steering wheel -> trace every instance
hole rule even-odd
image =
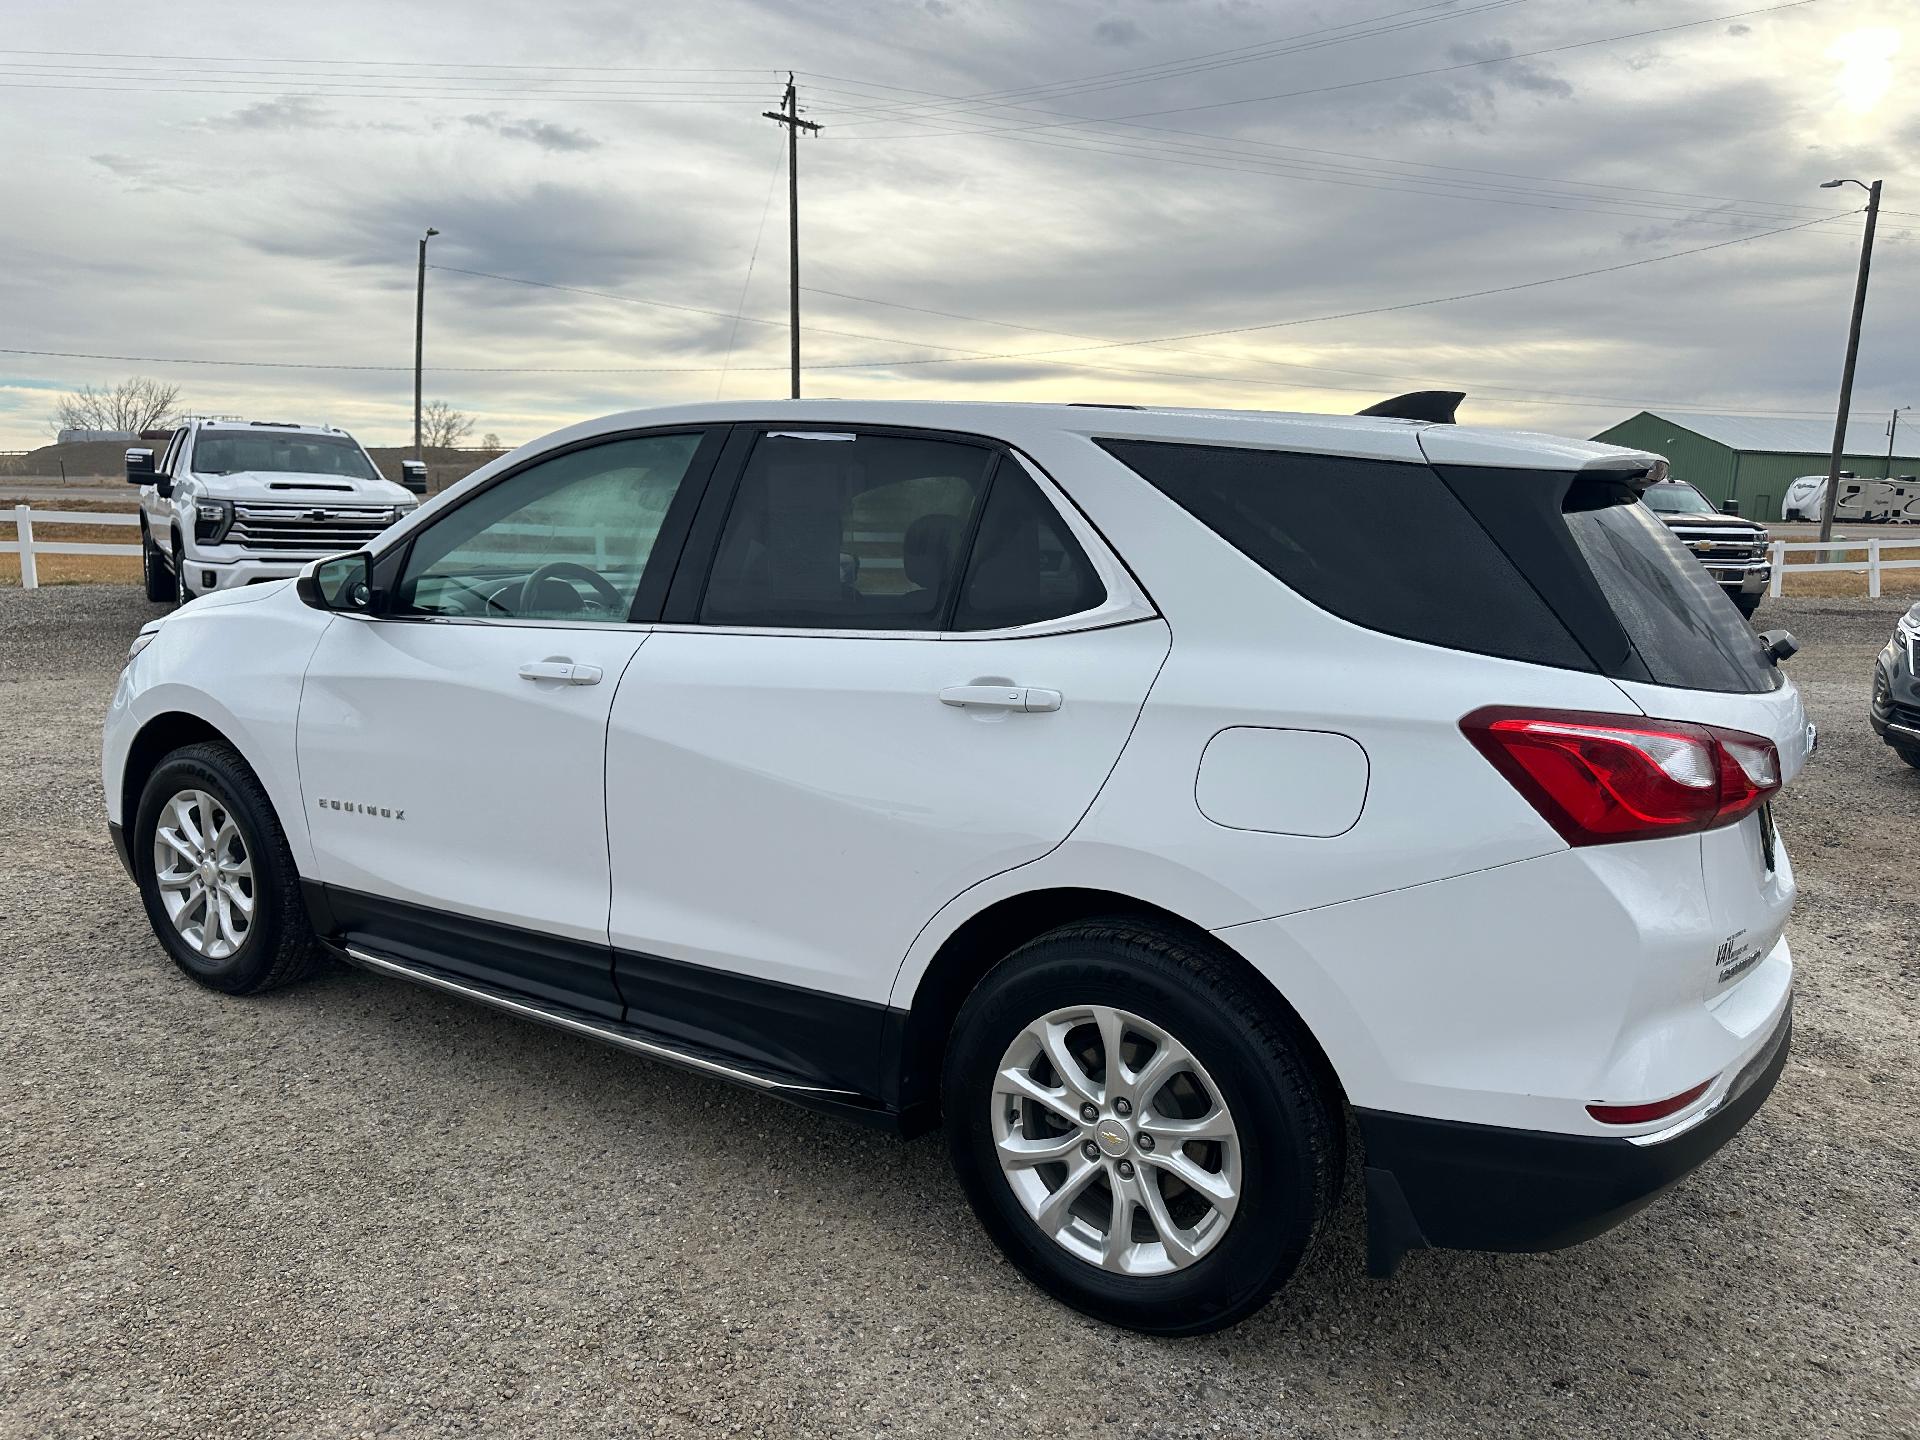
[[[540,566],[528,576],[521,589],[517,611],[523,614],[528,612],[542,585],[551,580],[566,582],[577,579],[585,582],[602,599],[607,612],[621,612],[626,606],[618,590],[602,576],[585,565],[569,561],[552,561]]]

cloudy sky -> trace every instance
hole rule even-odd
[[[64,4],[0,0],[0,136],[9,200],[0,215],[0,450],[41,444],[58,393],[140,372],[176,381],[195,411],[342,423],[377,445],[409,437],[416,240],[431,224],[426,387],[511,443],[592,414],[675,400],[786,394],[785,142],[768,119],[790,67],[818,133],[800,144],[807,394],[1103,400],[1345,411],[1406,388],[1466,388],[1465,418],[1585,435],[1641,407],[1831,414],[1859,242],[1861,191],[1816,188],[1840,174],[1888,182],[1855,408],[1920,403],[1920,25],[1909,0],[1047,0],[683,0],[683,4],[502,0]]]

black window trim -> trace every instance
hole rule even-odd
[[[972,432],[859,421],[781,419],[734,418],[727,450],[716,466],[682,549],[666,602],[655,628],[678,633],[882,640],[947,643],[1033,637],[1087,631],[1158,618],[1159,611],[1134,574],[1081,509],[1044,469],[1006,440]],[[1038,487],[1084,555],[1107,595],[1100,606],[1028,625],[991,630],[955,631],[949,628],[958,599],[958,586],[943,608],[941,628],[870,630],[842,627],[753,626],[702,622],[698,617],[724,529],[755,444],[764,434],[813,432],[943,441],[989,450],[997,460],[971,516],[963,556],[968,556],[993,483],[1003,466],[1012,461]]]

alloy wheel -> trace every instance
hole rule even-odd
[[[1100,1004],[1052,1010],[1023,1029],[1008,1047],[997,1071],[992,1098],[992,1134],[1003,1175],[1028,1216],[1054,1243],[1100,1269],[1133,1276],[1166,1274],[1194,1264],[1218,1245],[1232,1220],[1241,1192],[1241,1145],[1232,1115],[1204,1066],[1167,1030],[1135,1014]]]
[[[154,878],[164,910],[180,938],[194,951],[210,961],[229,958],[244,944],[252,929],[256,901],[252,862],[235,817],[217,797],[203,790],[178,791],[160,810],[153,837]]]

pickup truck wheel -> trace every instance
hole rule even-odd
[[[1751,619],[1761,604],[1762,595],[1740,595],[1733,597],[1735,605],[1744,617]]]
[[[141,531],[143,574],[146,598],[151,602],[160,603],[172,601],[176,598],[176,581],[143,524]]]
[[[174,538],[171,555],[172,561],[174,598],[177,605],[183,606],[195,598],[187,583],[187,570],[183,542],[177,533]]]
[[[1920,747],[1908,746],[1894,746],[1895,752],[1905,763],[1916,769],[1920,769]]]
[[[1289,1026],[1203,942],[1120,917],[1072,924],[1039,937],[1003,961],[973,990],[954,1025],[943,1076],[943,1110],[955,1169],[985,1230],[1026,1277],[1064,1302],[1111,1324],[1158,1335],[1197,1334],[1230,1325],[1263,1305],[1298,1267],[1334,1204],[1341,1171],[1341,1130]]]
[[[201,985],[230,994],[251,994],[291,983],[309,974],[321,960],[302,899],[297,871],[271,803],[255,775],[232,749],[215,742],[176,749],[159,763],[144,786],[129,841],[144,904],[154,932],[177,966]]]

